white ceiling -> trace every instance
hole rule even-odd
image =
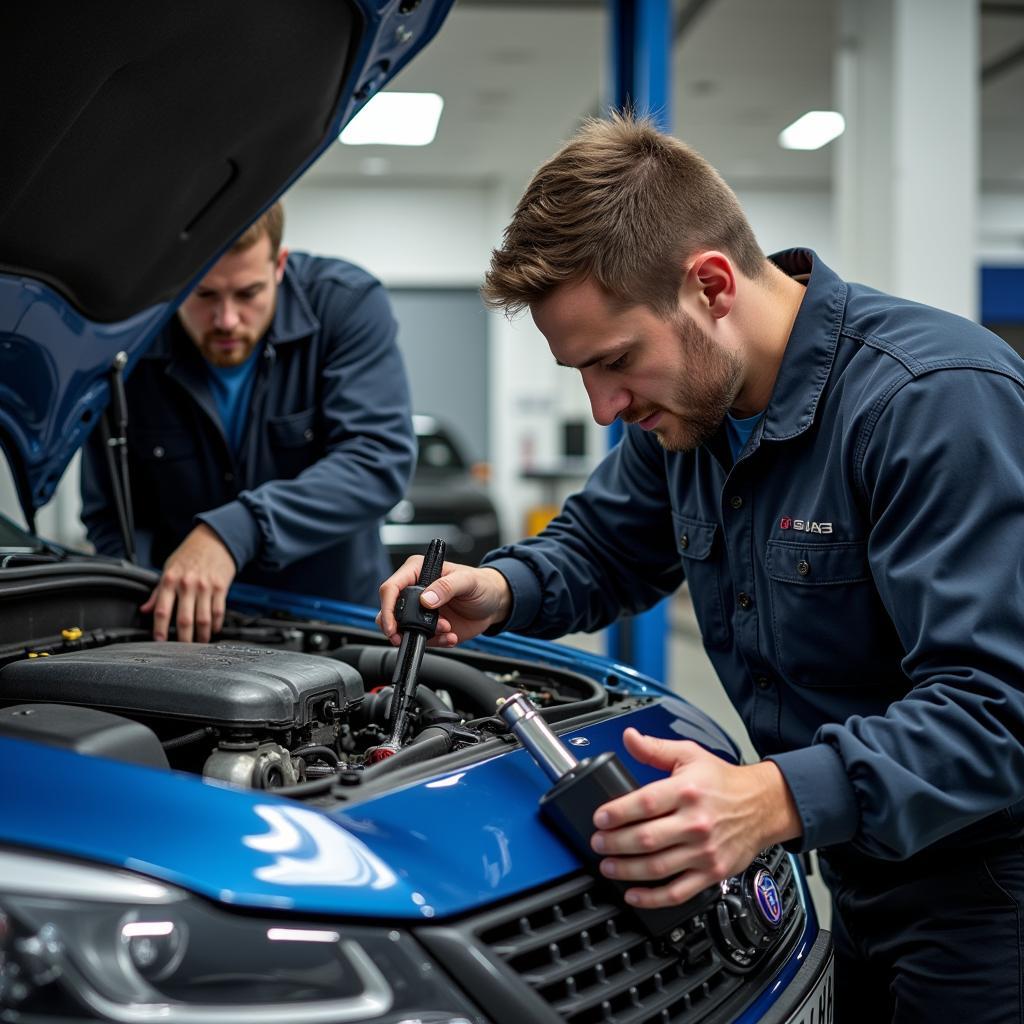
[[[408,184],[415,182],[477,183],[504,179],[516,187],[569,135],[582,116],[599,112],[606,87],[607,14],[603,0],[459,0],[436,38],[388,88],[441,93],[446,104],[436,141],[426,148],[336,146],[322,157],[305,180],[322,184],[357,179]],[[780,150],[777,133],[805,110],[832,106],[832,67],[838,0],[677,0],[676,15],[687,24],[674,45],[674,132],[701,150],[733,185],[741,187],[827,187],[832,167],[829,148],[809,153]],[[1024,191],[1024,0],[980,0],[981,172],[985,186]]]

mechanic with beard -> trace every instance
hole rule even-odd
[[[129,468],[140,562],[162,567],[161,579],[141,610],[153,614],[153,637],[166,640],[173,618],[179,640],[208,641],[223,625],[226,593],[233,580],[347,601],[372,603],[390,566],[379,536],[379,522],[404,493],[414,465],[415,447],[408,386],[396,339],[396,325],[383,286],[362,269],[342,261],[282,249],[283,210],[277,203],[249,228],[203,278],[127,380]],[[125,552],[114,510],[110,478],[98,430],[87,445],[82,474],[83,520],[98,553],[122,557]]]
[[[558,363],[580,372],[597,423],[626,422],[623,439],[542,534],[489,554],[480,569],[449,564],[421,601],[442,611],[434,644],[446,646],[501,628],[544,638],[604,627],[620,615],[641,612],[687,581],[708,654],[763,760],[732,766],[693,743],[624,733],[630,755],[671,774],[597,810],[593,843],[606,876],[654,884],[630,889],[629,901],[644,908],[679,903],[746,867],[760,849],[780,841],[793,851],[817,849],[833,897],[838,1019],[846,1021],[1023,1021],[1024,851],[1024,586],[1020,549],[1024,520],[1024,364],[1002,341],[968,320],[843,281],[808,249],[763,256],[733,192],[698,154],[639,119],[590,122],[537,173],[519,204],[485,280],[484,297],[510,314],[528,307]],[[395,643],[395,597],[417,571],[414,558],[382,585],[379,625]]]

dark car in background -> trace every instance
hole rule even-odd
[[[418,459],[414,476],[406,495],[388,514],[381,530],[381,536],[395,569],[412,554],[421,554],[432,537],[446,541],[449,560],[476,565],[485,553],[500,545],[500,531],[498,514],[486,486],[487,470],[485,464],[470,462],[451,427],[433,416],[414,415],[414,426],[418,442]]]

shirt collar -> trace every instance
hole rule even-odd
[[[784,440],[804,432],[812,423],[833,363],[845,310],[847,286],[812,250],[800,248],[781,251],[768,258],[792,278],[806,281],[806,291],[789,337],[770,401],[765,413],[762,439]]]
[[[315,334],[320,328],[320,322],[310,306],[303,289],[299,286],[290,263],[286,263],[283,279],[278,289],[276,306],[273,319],[265,337],[273,344],[295,341]]]

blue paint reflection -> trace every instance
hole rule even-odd
[[[283,885],[309,885],[367,887],[376,890],[388,889],[397,884],[397,877],[391,869],[355,836],[319,812],[277,805],[255,805],[252,810],[268,824],[269,832],[244,836],[242,841],[247,847],[273,856],[273,863],[254,870],[254,876],[264,882]]]

